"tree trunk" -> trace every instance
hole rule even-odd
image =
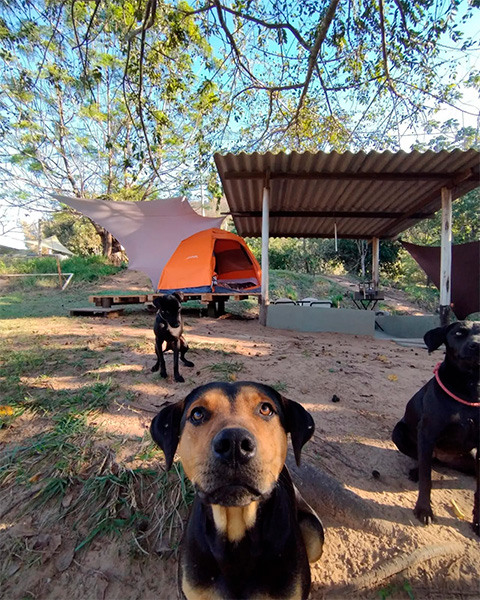
[[[303,238],[303,249],[304,259],[305,271],[308,275],[310,272],[309,261],[308,256],[306,242],[306,238]]]
[[[104,233],[102,237],[102,241],[103,253],[104,256],[110,259],[112,254],[113,240],[113,236],[109,232],[104,229]]]

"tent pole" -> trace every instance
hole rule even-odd
[[[379,251],[380,247],[379,242],[379,238],[375,237],[372,240],[372,275],[373,287],[376,292],[379,287]]]
[[[269,169],[265,175],[262,204],[262,245],[261,266],[262,270],[261,291],[261,300],[259,320],[261,325],[266,326],[267,318],[267,309],[269,302],[269,259],[268,255],[269,241],[269,191],[270,193]]]
[[[450,189],[443,186],[441,190],[442,210],[441,250],[440,279],[440,304],[439,308],[440,314],[440,322],[442,326],[448,325],[450,318],[451,288],[451,273],[452,251],[452,194]]]

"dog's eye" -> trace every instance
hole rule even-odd
[[[459,330],[454,334],[459,337],[463,337],[466,333],[466,331],[464,330]]]
[[[273,408],[269,403],[265,402],[259,405],[259,412],[261,416],[268,417],[273,416],[274,412]]]
[[[205,413],[204,409],[200,408],[197,408],[193,409],[190,415],[190,419],[192,423],[197,424],[198,424],[203,421],[205,417]]]

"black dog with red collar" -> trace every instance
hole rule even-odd
[[[480,322],[459,321],[447,326],[437,328],[427,332],[423,338],[430,353],[444,343],[446,348],[445,360],[435,369],[435,375],[408,402],[405,414],[392,431],[392,439],[400,451],[418,461],[418,469],[411,469],[410,478],[419,482],[419,493],[414,513],[422,523],[427,524],[434,520],[431,504],[431,471],[433,458],[452,468],[476,475],[476,488],[474,500],[473,527],[476,534],[480,536],[480,415],[479,392],[480,357]]]

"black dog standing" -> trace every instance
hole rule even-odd
[[[419,481],[419,493],[414,513],[422,523],[429,524],[434,518],[431,506],[431,469],[433,457],[455,469],[476,475],[473,517],[473,529],[480,537],[480,412],[479,389],[480,349],[480,322],[459,321],[447,326],[437,328],[427,332],[423,338],[430,353],[445,343],[446,353],[444,361],[435,368],[435,376],[418,391],[407,404],[405,415],[393,430],[392,439],[400,451],[418,461],[418,472],[414,468],[410,474],[411,479]]]
[[[157,357],[157,361],[150,371],[154,372],[158,371],[160,366],[160,374],[163,379],[167,377],[166,367],[163,352],[163,342],[166,342],[165,350],[173,349],[174,359],[174,379],[178,382],[184,382],[184,378],[179,373],[179,365],[178,361],[179,357],[186,366],[193,367],[194,363],[184,358],[188,348],[188,346],[183,336],[183,323],[181,313],[181,306],[182,296],[177,292],[163,296],[157,297],[152,301],[157,310],[154,326],[155,340],[155,350]]]

